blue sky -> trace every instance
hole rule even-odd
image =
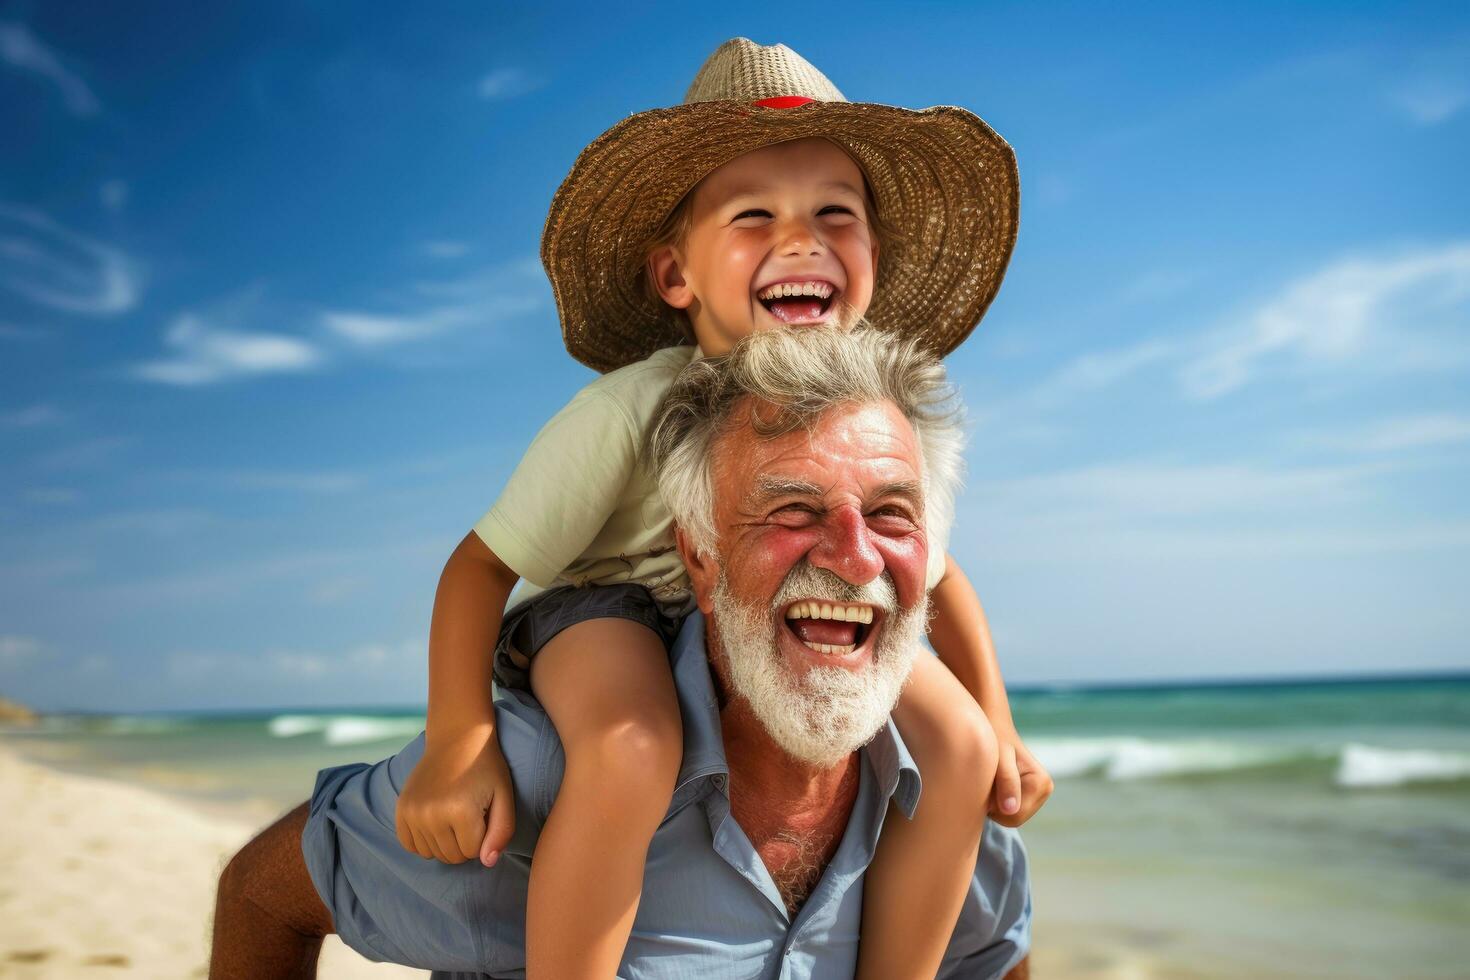
[[[536,249],[547,203],[580,148],[627,112],[676,102],[706,53],[731,35],[792,44],[857,101],[965,105],[1017,147],[1023,184],[1021,237],[1006,283],[982,326],[948,362],[971,413],[970,477],[951,548],[986,601],[1009,680],[1036,683],[1461,669],[1470,664],[1470,494],[1470,16],[1460,4],[845,4],[843,18],[798,15],[789,4],[564,6],[549,12],[481,2],[396,6],[264,1],[247,5],[0,4],[0,693],[49,708],[130,709],[420,703],[429,607],[442,560],[494,496],[537,427],[592,375],[565,355]]]

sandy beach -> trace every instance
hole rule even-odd
[[[215,815],[153,791],[113,781],[57,772],[28,763],[0,748],[0,813],[4,813],[0,854],[0,978],[184,978],[205,977],[216,877],[228,858],[258,828],[248,813]],[[424,972],[368,962],[332,938],[324,950],[319,976],[333,980],[383,980],[427,977]]]

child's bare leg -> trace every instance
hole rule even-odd
[[[557,728],[566,753],[566,771],[555,804],[538,841],[531,867],[527,924],[527,969],[529,980],[607,980],[615,975],[631,930],[641,892],[646,853],[653,834],[667,812],[682,756],[682,726],[666,650],[654,631],[625,619],[598,619],[571,626],[552,639],[532,661],[532,687]]]
[[[883,827],[875,857],[865,877],[858,980],[934,977],[937,973],[973,877],[998,754],[994,733],[980,708],[967,691],[936,658],[922,651],[916,658],[912,678],[894,712],[894,720],[920,771],[923,791],[912,821],[891,805]]]
[[[331,915],[317,894],[304,862],[301,839],[309,808],[304,803],[267,828],[237,853],[220,875],[215,911],[209,977],[213,980],[256,980],[260,978],[315,978],[317,961],[324,936],[334,931]]]

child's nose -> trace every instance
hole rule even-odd
[[[873,533],[860,511],[855,507],[847,506],[830,511],[823,523],[821,538],[816,546],[808,553],[808,560],[814,565],[831,571],[853,585],[863,585],[879,577],[884,569],[884,561],[873,541]]]
[[[788,219],[781,228],[783,254],[794,256],[823,254],[825,247],[817,230],[808,223],[798,219]]]

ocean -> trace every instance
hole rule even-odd
[[[1033,863],[1038,962],[1048,947],[1066,952],[1048,962],[1069,976],[1470,977],[1470,679],[1465,677],[1016,691],[1011,703],[1023,737],[1056,778],[1055,797],[1023,830]],[[108,775],[265,819],[307,797],[317,768],[387,755],[422,729],[421,710],[281,711],[231,714],[63,715],[46,717],[35,729],[0,729],[3,742],[26,757],[59,769]]]

